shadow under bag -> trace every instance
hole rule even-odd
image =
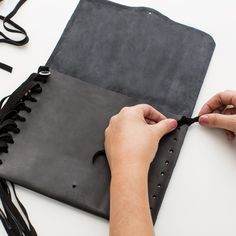
[[[174,22],[153,9],[128,7],[104,0],[81,0],[69,22],[47,64],[51,69],[51,75],[46,67],[31,75],[29,79],[14,92],[0,111],[0,174],[2,178],[104,218],[109,218],[109,194],[110,172],[104,153],[99,151],[104,149],[104,131],[108,124],[110,117],[118,112],[122,107],[134,105],[141,103],[149,103],[169,117],[179,119],[183,116],[191,117],[192,112],[207,70],[215,45],[214,41],[208,34],[190,27]],[[156,156],[150,168],[148,182],[150,208],[154,224],[180,151],[188,126],[183,125],[162,139]],[[96,153],[100,154],[93,163],[93,158]],[[3,191],[8,192],[3,180]],[[29,230],[28,235],[36,235]]]

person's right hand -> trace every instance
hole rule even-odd
[[[232,141],[235,137],[236,129],[236,91],[232,91],[228,90],[227,91],[221,92],[212,97],[202,108],[199,114],[200,117],[199,122],[201,125],[212,128],[220,128],[224,129],[228,140]]]
[[[135,106],[123,108],[118,114],[112,117],[108,126],[105,132],[105,144],[106,154],[112,175],[118,171],[120,176],[121,170],[131,170],[131,165],[135,172],[141,170],[137,166],[141,167],[148,172],[151,163],[157,151],[160,139],[166,134],[177,128],[177,121],[173,119],[168,119],[158,111],[149,105],[145,104],[140,104]]]

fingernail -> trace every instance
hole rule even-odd
[[[204,115],[200,117],[199,122],[201,125],[207,125],[209,121],[208,116],[206,115]]]
[[[171,129],[172,130],[176,129],[177,127],[177,121],[174,119],[173,119],[169,120],[169,121]]]

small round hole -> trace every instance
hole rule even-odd
[[[157,187],[160,188],[161,188],[161,184],[158,184]]]
[[[161,172],[161,176],[164,176],[165,173],[163,172]]]
[[[0,160],[0,165],[4,164],[3,163],[1,159]]]
[[[158,197],[155,195],[152,196],[154,200],[155,199]]]
[[[76,187],[75,183],[73,186],[72,184],[72,188],[76,188]]]
[[[171,149],[170,148],[169,153],[173,154],[171,153],[174,153],[174,151],[175,150]]]
[[[166,161],[165,164],[168,165],[169,165],[169,161]]]

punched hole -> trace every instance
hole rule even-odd
[[[74,184],[73,186],[72,184],[72,188],[74,188],[78,187]]]
[[[166,174],[163,172],[161,172],[161,176],[164,176]]]
[[[158,184],[157,187],[160,188],[161,188],[161,184]]]
[[[165,164],[168,165],[169,165],[169,161],[166,161]]]
[[[174,151],[175,150],[171,149],[170,148],[169,153],[173,154],[171,153],[174,153]]]
[[[154,200],[155,199],[158,197],[155,195],[152,196]]]
[[[3,163],[1,159],[0,160],[0,165],[4,164]]]

